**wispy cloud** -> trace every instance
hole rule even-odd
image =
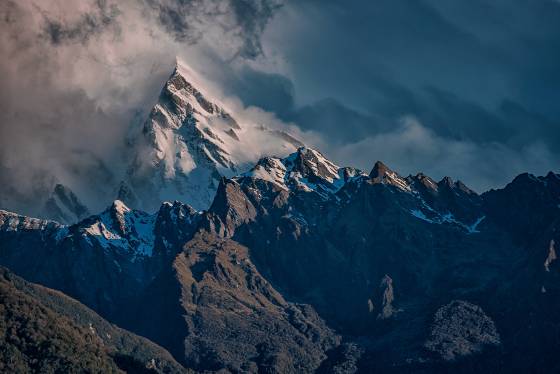
[[[172,70],[177,55],[206,74],[219,76],[220,66],[237,59],[242,61],[260,54],[259,36],[279,4],[274,1],[264,0],[245,5],[245,1],[230,0],[218,1],[87,0],[75,2],[53,0],[44,2],[7,0],[0,4],[0,80],[2,84],[0,96],[0,193],[3,206],[17,205],[26,200],[30,209],[36,207],[37,197],[49,193],[55,181],[71,186],[91,206],[112,196],[114,181],[120,177],[124,167],[122,155],[123,146],[129,127],[141,122],[155,102],[161,86]]]

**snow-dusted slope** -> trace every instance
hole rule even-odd
[[[264,143],[272,145],[266,150],[273,154],[288,154],[302,144],[285,133],[258,125],[240,123],[235,117],[220,101],[208,96],[203,81],[184,63],[178,62],[174,71],[162,90],[157,103],[153,108],[140,133],[133,136],[131,143],[131,162],[124,180],[120,187],[118,197],[134,207],[153,212],[165,200],[180,200],[188,203],[197,209],[207,208],[211,203],[221,176],[231,177],[262,156],[258,150]]]
[[[0,210],[0,233],[23,234],[33,232],[40,236],[40,244],[36,243],[29,245],[29,250],[33,251],[35,246],[48,246],[52,248],[68,245],[74,247],[79,247],[83,250],[95,249],[100,250],[109,256],[115,256],[119,261],[134,262],[158,255],[163,255],[173,248],[180,246],[196,227],[200,214],[190,206],[179,202],[163,202],[157,212],[151,214],[143,211],[131,209],[119,200],[115,200],[109,207],[99,214],[92,215],[73,225],[64,225],[54,221],[35,218],[20,215],[8,211]],[[20,243],[25,247],[25,240]]]
[[[300,147],[297,151],[284,158],[272,157],[266,157],[260,160],[257,165],[247,172],[233,179],[240,181],[246,178],[263,180],[269,182],[282,189],[292,191],[316,192],[319,196],[326,198],[331,194],[336,193],[347,182],[355,179],[361,176],[366,178],[366,174],[357,169],[346,167],[342,168],[327,159],[319,152],[313,149],[306,147]]]
[[[179,243],[185,229],[192,229],[198,217],[198,213],[189,206],[178,202],[164,202],[156,213],[151,214],[138,210],[131,209],[119,200],[115,200],[112,205],[99,215],[94,215],[72,227],[68,236],[77,235],[86,240],[89,245],[126,256],[133,261],[142,258],[154,256],[154,252],[165,253],[171,246]]]
[[[164,202],[156,213],[151,214],[129,208],[120,201],[116,201],[100,214],[91,216],[73,225],[61,225],[57,222],[31,218],[0,210],[0,264],[35,282],[54,287],[79,299],[89,306],[112,318],[128,305],[129,300],[154,279],[164,265],[172,261],[184,244],[191,239],[198,227],[201,215],[189,206],[178,202]]]
[[[150,214],[140,211],[135,211],[130,209],[120,201],[116,200],[107,210],[82,225],[81,233],[91,243],[96,242],[102,247],[106,249],[112,248],[138,256],[151,256],[154,247],[155,237],[154,231],[157,214]]]
[[[391,204],[398,207],[407,214],[426,223],[455,226],[469,233],[477,233],[485,217],[480,208],[480,196],[459,181],[454,182],[448,176],[437,182],[421,173],[414,176],[403,177],[378,160],[369,174],[351,167],[339,167],[325,157],[318,151],[305,147],[300,147],[297,151],[284,158],[266,157],[260,160],[252,169],[232,179],[260,201],[264,198],[264,190],[252,193],[263,183],[272,186],[272,189],[278,191],[283,190],[289,195],[298,194],[306,201],[313,201],[305,195],[318,197],[320,202],[330,200],[338,204],[344,204],[354,199],[362,184],[383,186],[391,195]],[[274,194],[267,197],[274,200]]]

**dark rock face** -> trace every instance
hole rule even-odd
[[[173,350],[187,366],[197,369],[215,371],[224,369],[234,372],[252,372],[293,373],[314,371],[326,357],[325,352],[338,344],[339,338],[326,326],[313,309],[305,305],[288,303],[260,274],[249,258],[247,248],[227,239],[218,239],[212,235],[201,233],[188,243],[174,261],[171,277],[177,286],[179,305],[175,306],[184,318],[177,328],[182,328],[183,334],[180,340],[175,340]],[[143,314],[152,315],[167,310],[168,295],[158,290],[153,290],[149,305],[144,305]],[[158,340],[159,326],[151,321],[150,326],[146,326],[145,335]]]
[[[63,290],[109,318],[163,346],[182,364],[201,370],[240,372],[449,372],[528,371],[535,367],[550,372],[560,369],[553,356],[560,345],[560,302],[560,268],[554,243],[560,242],[560,177],[552,173],[544,177],[521,175],[504,188],[479,195],[460,182],[445,178],[438,182],[423,174],[403,177],[378,161],[369,175],[353,168],[339,168],[316,151],[304,147],[284,159],[266,157],[248,172],[234,178],[221,180],[210,210],[198,213],[182,203],[164,204],[154,216],[115,205],[105,212],[69,227],[6,213],[0,214],[0,262],[31,279]],[[145,235],[147,225],[153,235]]]
[[[393,306],[394,299],[393,282],[391,278],[386,274],[381,281],[380,288],[382,290],[381,305],[381,309],[377,317],[377,318],[382,319],[386,319],[390,318],[400,311]]]
[[[236,182],[222,178],[210,210],[218,220],[211,216],[208,223],[211,231],[215,232],[220,236],[230,237],[234,234],[236,228],[243,224],[254,220],[257,213],[255,208],[243,192],[240,185]]]
[[[257,214],[229,231],[228,236],[250,248],[252,258],[260,272],[289,299],[303,300],[314,306],[322,317],[345,336],[358,336],[367,348],[356,363],[359,371],[386,370],[407,372],[411,370],[443,371],[461,368],[479,370],[494,367],[491,361],[502,362],[500,368],[516,368],[520,363],[510,351],[491,349],[476,364],[463,357],[476,356],[479,349],[468,349],[458,362],[441,365],[426,355],[424,344],[429,336],[433,313],[451,300],[462,298],[480,306],[501,331],[503,346],[509,347],[512,341],[522,345],[532,358],[524,357],[526,363],[538,357],[537,349],[514,338],[513,330],[526,337],[533,330],[526,326],[520,327],[506,316],[514,310],[522,321],[534,320],[533,313],[555,310],[549,302],[545,308],[536,298],[546,294],[555,276],[546,271],[542,264],[556,264],[548,242],[557,236],[560,192],[556,189],[557,177],[529,178],[534,191],[526,196],[523,185],[478,195],[463,184],[446,177],[438,183],[423,175],[403,178],[379,161],[368,176],[358,173],[334,190],[320,187],[334,183],[327,179],[300,188],[290,184],[289,173],[283,174],[275,162],[268,160],[262,166],[268,172],[264,178],[254,171],[251,176],[238,179],[237,197],[253,206]],[[318,176],[317,167],[295,167],[301,178],[308,181]],[[522,307],[514,301],[518,299],[515,287],[525,290],[530,300]],[[471,316],[460,307],[455,311],[467,321],[478,316],[474,311]],[[554,333],[539,328],[545,339],[551,339]],[[211,208],[208,213],[220,221],[221,214]],[[551,360],[538,364],[549,369],[555,365]],[[510,199],[519,199],[514,205],[505,206]],[[380,279],[383,287],[372,293]],[[524,242],[519,240],[520,231],[525,233]],[[560,325],[543,316],[552,326]],[[504,217],[502,211],[507,211],[511,219]],[[337,173],[324,174],[325,179]],[[305,159],[296,154],[294,160]],[[528,222],[528,217],[540,223]]]
[[[119,311],[124,307],[160,272],[161,268],[172,261],[177,252],[176,248],[192,237],[197,226],[199,215],[192,208],[180,203],[166,203],[153,215],[128,209],[123,203],[117,201],[102,214],[92,216],[72,226],[64,226],[54,222],[22,217],[12,213],[0,211],[0,263],[29,280],[58,289],[79,300],[112,320],[118,318]]]
[[[383,162],[379,161],[377,161],[374,165],[373,169],[372,170],[369,175],[370,179],[375,179],[382,180],[388,171],[390,172],[390,170]]]
[[[77,297],[110,319],[163,345],[184,365],[202,370],[226,369],[235,372],[311,372],[318,368],[329,352],[339,344],[339,339],[309,305],[289,303],[261,276],[251,261],[247,249],[221,235],[201,232],[191,240],[203,217],[186,205],[164,203],[157,214],[151,215],[130,209],[117,201],[103,213],[89,218],[76,225],[68,227],[51,222],[30,219],[5,212],[0,223],[2,239],[0,253],[3,261],[27,277],[61,289]],[[254,214],[237,195],[236,182],[224,186],[223,213],[227,226],[233,230]],[[22,259],[33,254],[40,254],[53,263],[38,262],[35,266]],[[221,202],[217,196],[215,207]]]
[[[488,215],[493,217],[504,229],[522,245],[529,245],[536,234],[543,231],[557,220],[560,212],[560,178],[558,174],[550,173],[545,177],[537,177],[526,173],[518,176],[502,190],[492,190],[483,194],[483,198],[485,202],[485,209]]]
[[[450,361],[462,356],[465,356],[480,352],[488,345],[500,345],[500,338],[493,321],[483,312],[481,308],[473,304],[463,301],[454,301],[442,307],[435,313],[434,320],[431,330],[429,339],[425,342],[425,347],[439,356],[443,360]]]
[[[334,325],[354,334],[364,332],[364,326],[373,324],[367,303],[368,298],[381,316],[393,315],[392,296],[404,294],[423,299],[440,273],[446,270],[444,265],[454,259],[453,266],[472,259],[471,255],[486,257],[483,252],[473,251],[467,253],[459,249],[478,239],[470,233],[469,228],[476,219],[463,223],[449,212],[460,211],[449,203],[446,210],[432,208],[419,192],[413,193],[411,184],[387,168],[381,166],[373,169],[384,169],[372,179],[363,175],[347,181],[338,191],[325,196],[324,189],[310,191],[294,188],[287,193],[274,184],[258,178],[246,178],[239,180],[243,195],[255,208],[257,216],[239,226],[232,237],[251,248],[254,260],[265,276],[294,298],[308,300]],[[386,275],[390,274],[391,281],[384,282],[382,294],[372,299],[372,291]],[[210,209],[209,213],[219,217],[220,213]],[[475,216],[477,212],[472,209],[469,216]],[[382,173],[385,179],[377,180]]]

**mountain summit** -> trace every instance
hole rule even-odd
[[[301,143],[286,133],[259,125],[241,122],[233,112],[217,99],[209,95],[209,90],[198,75],[184,63],[177,61],[176,67],[162,89],[159,98],[139,132],[133,135],[131,142],[131,159],[125,179],[121,185],[118,198],[133,206],[150,211],[158,208],[162,200],[178,200],[187,201],[196,209],[204,209],[209,206],[222,176],[232,177],[260,157],[259,150],[261,144],[271,144],[272,151],[286,154],[296,149]]]

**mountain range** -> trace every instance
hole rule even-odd
[[[0,281],[4,312],[2,357],[18,357],[16,364],[35,370],[72,370],[81,351],[94,371],[321,373],[388,372],[392,373],[557,372],[560,368],[555,356],[560,345],[560,270],[556,252],[560,237],[560,175],[552,172],[540,177],[522,173],[505,187],[478,194],[459,181],[447,177],[437,181],[422,173],[403,177],[378,160],[369,172],[340,166],[288,135],[265,127],[249,128],[197,87],[193,72],[178,64],[141,130],[130,137],[131,163],[110,207],[93,216],[72,191],[62,186],[55,188],[50,207],[58,207],[60,221],[35,218],[0,210],[0,265],[4,267]],[[286,154],[267,155],[246,168],[249,158],[238,149],[246,147],[243,134],[250,131],[275,140]],[[44,341],[63,342],[48,350],[51,359],[42,361]],[[64,325],[56,339],[48,335],[52,325]],[[28,332],[30,323],[41,337]],[[78,347],[72,356],[67,346]]]

